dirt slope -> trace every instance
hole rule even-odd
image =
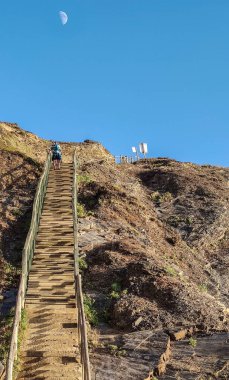
[[[116,338],[122,336],[119,350],[126,351],[124,341],[127,333],[149,330],[163,332],[174,338],[176,331],[185,330],[186,346],[190,347],[183,366],[193,353],[189,340],[192,333],[199,342],[200,334],[208,334],[214,331],[225,331],[224,342],[227,338],[229,302],[228,296],[229,288],[228,276],[229,250],[228,229],[229,169],[183,163],[167,159],[146,160],[130,165],[108,165],[104,162],[84,163],[81,167],[80,201],[93,216],[81,220],[80,238],[81,254],[85,254],[88,267],[85,271],[85,289],[95,302],[94,306],[97,310],[100,322],[98,329],[100,335],[106,336],[107,329],[111,340],[110,345],[118,346]],[[99,371],[99,353],[102,348],[95,346],[93,350],[95,371]],[[205,379],[204,358],[199,370],[189,378],[198,379],[201,373]],[[229,360],[229,349],[219,344],[224,361]],[[104,344],[103,351],[110,357],[105,337],[100,344]],[[110,379],[133,378],[125,373],[125,377],[118,377],[110,372]],[[181,370],[174,368],[170,378],[177,377]],[[217,371],[216,359],[211,360],[212,372]],[[140,376],[136,371],[136,379],[144,379],[145,373]],[[98,378],[103,379],[105,375],[101,372]],[[114,327],[113,333],[108,329]]]

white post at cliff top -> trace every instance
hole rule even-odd
[[[146,159],[146,155],[148,152],[148,148],[147,143],[140,143],[139,145],[140,151],[144,156]]]
[[[139,161],[139,157],[138,152],[136,147],[132,147],[132,152],[135,153],[137,161],[138,159]]]

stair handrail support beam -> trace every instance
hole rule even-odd
[[[20,326],[22,310],[24,307],[25,301],[25,297],[27,286],[28,278],[30,270],[34,252],[36,235],[38,231],[40,218],[41,214],[48,181],[49,172],[51,164],[51,154],[48,154],[48,156],[44,166],[43,172],[38,183],[36,193],[34,198],[32,215],[29,232],[28,232],[22,254],[22,269],[16,303],[13,325],[13,328],[10,345],[6,368],[6,380],[12,380],[13,378],[14,363],[17,359],[18,349],[18,334]]]
[[[78,234],[78,215],[77,211],[78,197],[78,188],[77,171],[78,167],[77,154],[75,150],[73,158],[73,164],[74,168],[73,173],[74,177],[73,182],[73,215],[74,237],[74,263],[75,293],[76,306],[78,311],[78,335],[80,347],[80,351],[82,367],[82,380],[91,380],[91,376],[90,365],[88,344],[87,333],[87,328],[85,315],[84,308],[82,287],[81,276],[79,270],[79,257]]]

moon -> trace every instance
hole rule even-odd
[[[65,25],[68,21],[68,17],[66,13],[62,11],[59,11],[59,15],[62,25]]]

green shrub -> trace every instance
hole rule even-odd
[[[189,345],[190,345],[194,348],[195,348],[197,344],[197,340],[191,337],[189,340]]]
[[[119,283],[115,282],[113,283],[112,283],[111,287],[112,291],[119,292],[121,292],[121,285]]]
[[[116,283],[112,283],[111,288],[110,298],[114,299],[118,299],[123,295],[129,294],[128,293],[128,289],[121,290],[121,285],[119,283],[115,282]]]
[[[14,314],[15,310],[16,309],[12,308],[8,316],[3,318],[2,317],[1,323],[2,327],[3,325],[4,327],[3,333],[1,337],[0,352],[0,361],[3,361],[1,362],[6,363],[6,361],[9,349],[10,341],[12,333],[13,324],[14,318]]]
[[[198,285],[198,289],[202,292],[207,292],[208,290],[207,284],[203,284],[205,283]]]
[[[186,218],[186,224],[191,225],[193,222],[193,218],[190,216]]]
[[[116,345],[108,345],[108,349],[109,349],[111,354],[118,357],[122,356],[126,356],[126,350],[124,350],[120,348]]]
[[[110,296],[112,299],[116,299],[120,298],[121,294],[121,285],[119,283],[115,282],[113,283],[112,283],[111,287],[111,291]]]
[[[85,183],[83,184],[91,183],[92,181],[92,180],[89,175],[90,174],[81,174],[77,176],[78,182],[78,184]]]
[[[87,213],[85,209],[84,205],[78,202],[77,205],[77,214],[78,218],[85,218],[87,215]]]
[[[94,212],[92,211],[87,211],[85,210],[85,206],[82,204],[78,202],[77,205],[77,214],[78,218],[85,218],[89,216],[93,216],[94,214]]]
[[[86,318],[91,325],[93,326],[97,326],[99,322],[98,315],[98,314],[95,308],[94,307],[94,301],[89,296],[85,295],[84,295],[84,309]]]
[[[113,299],[119,299],[120,297],[120,293],[118,292],[113,291],[110,293],[110,297]]]
[[[81,271],[86,270],[88,267],[86,260],[82,257],[79,257],[78,262],[80,272]]]
[[[170,192],[160,193],[157,191],[156,191],[152,193],[151,196],[152,199],[155,203],[160,204],[164,202],[170,202],[173,198],[172,194]]]
[[[151,193],[151,197],[153,201],[157,203],[160,202],[160,194],[157,190],[156,192]]]
[[[161,195],[161,201],[164,202],[170,202],[173,198],[172,194],[169,192],[165,192],[165,193]]]
[[[23,215],[23,211],[18,208],[14,208],[13,210],[12,208],[12,214],[15,216],[19,216]]]
[[[172,267],[171,266],[167,266],[165,269],[167,274],[169,274],[171,276],[175,277],[177,274],[176,270]]]

